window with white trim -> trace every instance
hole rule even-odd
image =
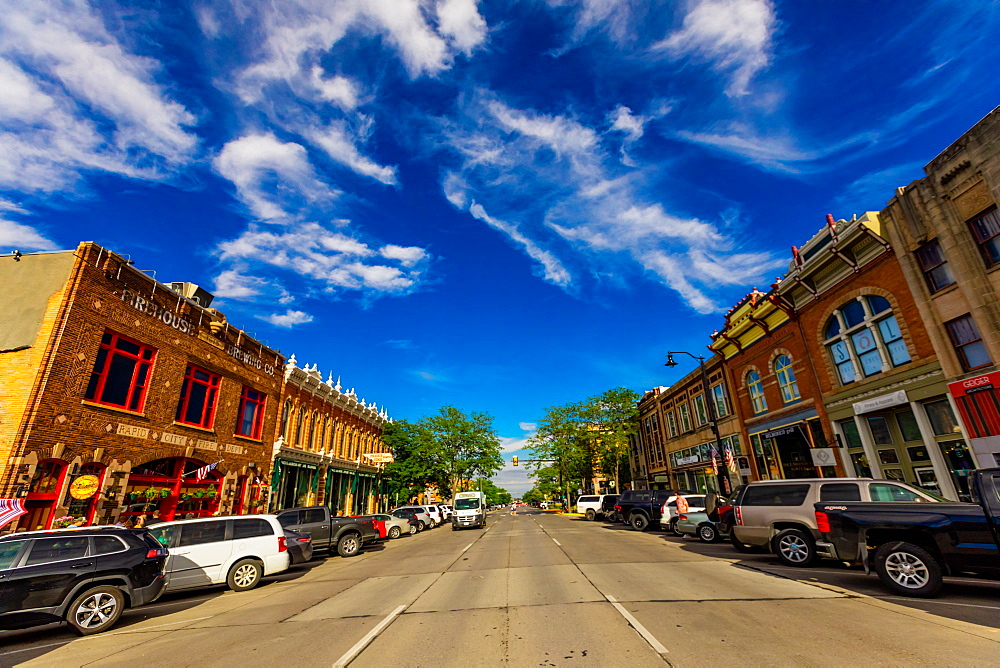
[[[685,402],[678,405],[678,411],[681,433],[691,430],[691,425],[688,404]]]
[[[801,399],[794,371],[790,357],[786,355],[781,355],[774,360],[774,370],[781,393],[783,402],[788,404]]]
[[[767,406],[760,374],[756,371],[749,371],[745,377],[745,381],[751,400],[753,410],[755,414],[760,414],[767,411]]]
[[[907,363],[911,358],[888,299],[875,295],[864,295],[848,302],[835,311],[828,321],[824,331],[825,343],[841,383],[845,385]]]
[[[704,395],[698,395],[693,398],[694,403],[696,424],[700,426],[708,423],[708,418]]]
[[[666,412],[667,426],[668,433],[670,437],[675,437],[678,433],[676,420],[675,415],[673,411]]]
[[[715,404],[716,413],[716,417],[722,417],[729,414],[724,384],[721,383],[712,387],[711,388],[712,400]]]

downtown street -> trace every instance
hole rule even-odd
[[[656,531],[634,532],[624,526],[527,509],[512,517],[506,510],[491,513],[485,531],[436,529],[371,546],[356,558],[320,557],[266,580],[254,591],[235,593],[221,588],[165,595],[154,604],[127,611],[113,631],[80,639],[62,625],[0,633],[0,664],[55,667],[92,665],[253,666],[461,666],[484,665],[543,666],[699,666],[709,664],[833,666],[841,665],[980,666],[994,663],[1000,647],[1000,582],[947,579],[940,597],[928,601],[890,596],[875,577],[826,561],[809,570],[781,567],[771,555],[739,555],[726,543],[706,544]]]

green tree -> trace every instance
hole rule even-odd
[[[545,415],[539,422],[535,434],[529,439],[527,448],[533,453],[533,459],[546,460],[536,463],[533,477],[547,485],[551,485],[553,477],[558,492],[553,495],[549,489],[542,490],[548,495],[563,497],[573,481],[589,480],[593,475],[594,457],[592,442],[587,433],[588,427],[583,412],[586,405],[579,403],[571,403],[563,406],[549,407]],[[541,484],[536,483],[537,488],[542,489]]]
[[[525,492],[522,496],[522,501],[526,503],[531,503],[540,502],[545,500],[545,495],[537,489],[532,489]]]
[[[487,505],[505,505],[511,503],[511,494],[506,490],[497,486],[493,481],[485,478],[480,478],[476,483],[476,488],[484,492]]]
[[[582,419],[588,426],[587,434],[592,444],[591,448],[599,469],[604,477],[615,480],[616,490],[620,490],[623,478],[629,471],[628,459],[630,439],[638,430],[638,412],[637,403],[641,397],[630,389],[618,387],[587,399],[582,409]]]
[[[446,479],[439,482],[442,495],[448,497],[468,486],[468,482],[477,477],[488,477],[503,468],[502,446],[493,424],[493,417],[487,413],[473,412],[467,415],[453,406],[444,406],[434,415],[423,418],[418,423],[436,446],[435,451],[442,459],[441,463],[447,472]]]
[[[448,479],[448,472],[440,446],[422,424],[403,421],[394,421],[387,424],[383,430],[383,439],[393,454],[395,460],[385,466],[383,477],[389,484],[390,494],[408,501],[412,499],[425,490],[429,483],[441,487]]]

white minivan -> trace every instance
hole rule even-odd
[[[166,568],[168,580],[165,591],[173,591],[222,584],[226,584],[235,591],[245,591],[255,587],[263,576],[279,573],[288,569],[290,562],[284,530],[274,515],[241,516],[201,518],[157,523],[146,528],[169,552]]]

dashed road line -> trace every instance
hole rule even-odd
[[[409,606],[407,605],[400,605],[395,609],[374,628],[353,646],[333,664],[333,668],[342,668],[346,666],[363,650]]]
[[[651,633],[630,613],[614,598],[611,595],[601,592],[605,597],[627,621],[651,646],[658,654],[662,655],[669,654],[668,649]]]

